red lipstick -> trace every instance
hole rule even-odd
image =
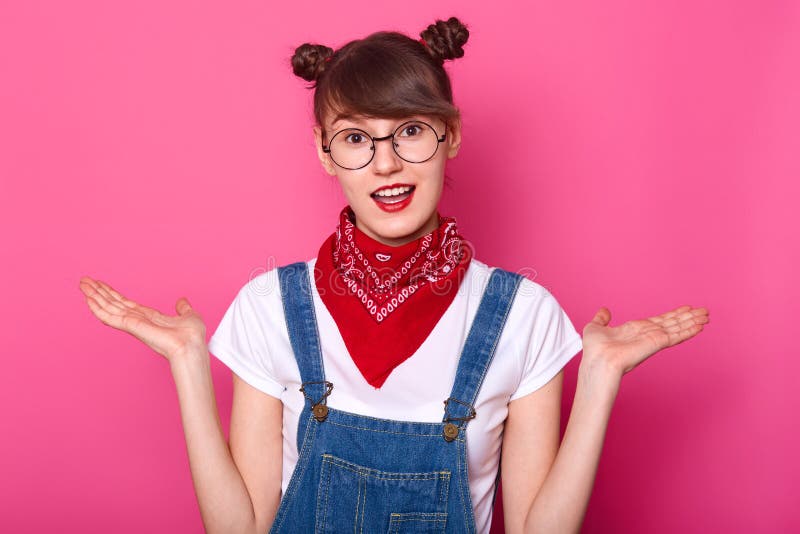
[[[396,212],[402,210],[410,204],[415,191],[415,186],[408,184],[392,184],[392,185],[381,187],[372,194],[371,197],[378,207],[387,212]],[[410,191],[404,192],[397,195],[387,196],[381,196],[376,194],[377,192],[394,188],[396,187],[411,187]]]

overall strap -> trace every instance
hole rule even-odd
[[[496,267],[490,276],[487,286],[484,292],[460,357],[450,397],[445,402],[444,428],[443,433],[445,439],[450,442],[457,437],[459,430],[465,428],[468,421],[475,416],[474,404],[483,381],[493,358],[495,350],[517,291],[523,276]]]
[[[301,261],[278,268],[278,273],[283,307],[291,345],[300,371],[302,385],[300,389],[306,399],[306,406],[320,422],[327,417],[326,397],[331,393],[333,385],[325,381],[325,377],[317,324],[314,308],[308,268],[306,262]],[[298,428],[298,443],[303,435],[302,428]],[[305,417],[300,417],[300,426],[305,427]]]

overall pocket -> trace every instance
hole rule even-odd
[[[317,495],[315,533],[355,532],[360,533],[430,533],[443,532],[446,523],[449,486],[451,474],[449,470],[422,472],[396,472],[380,470],[357,464],[329,454],[323,454]]]
[[[444,533],[446,524],[447,512],[443,513],[394,513],[390,514],[390,518],[388,534],[423,534]]]

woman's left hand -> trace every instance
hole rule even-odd
[[[593,319],[583,328],[583,353],[582,360],[591,363],[601,363],[621,376],[630,371],[650,356],[662,349],[678,344],[698,334],[709,321],[707,308],[695,308],[685,305],[657,316],[627,322],[615,327],[608,326],[611,318],[611,312],[605,307],[600,308]]]

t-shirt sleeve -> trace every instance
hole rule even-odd
[[[275,378],[273,371],[265,329],[267,322],[259,313],[256,301],[258,297],[246,284],[238,293],[224,315],[208,343],[209,351],[245,382],[267,394],[279,398],[285,389]]]
[[[538,389],[550,381],[582,348],[582,340],[566,313],[552,294],[543,287],[539,286],[539,295],[531,312],[532,331],[525,355],[522,378],[517,389],[509,399],[513,400],[522,397]]]

